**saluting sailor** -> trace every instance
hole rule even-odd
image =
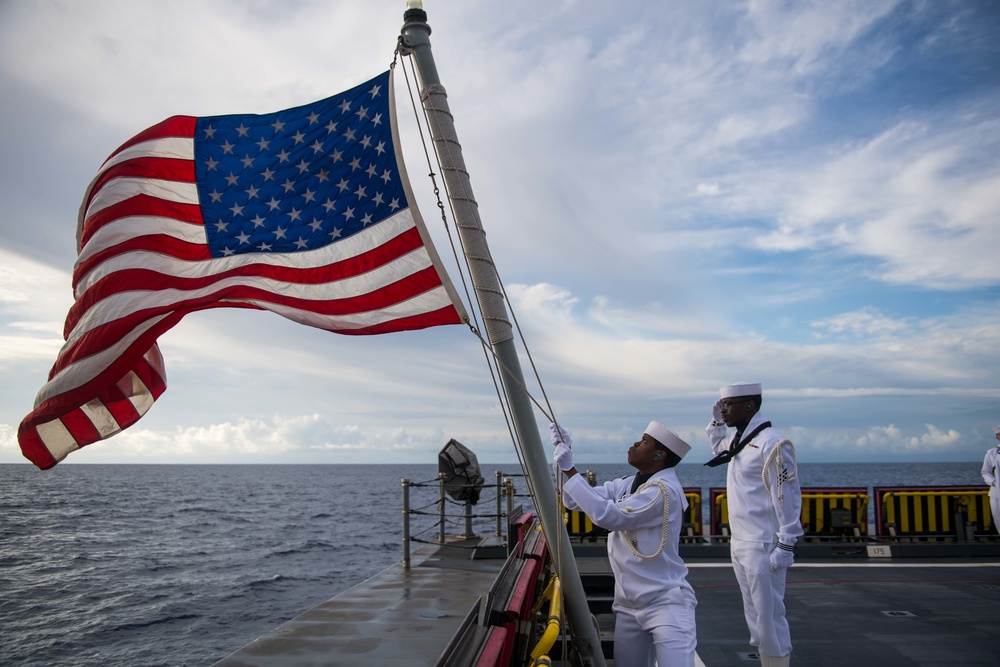
[[[762,666],[783,667],[789,665],[792,647],[785,613],[784,598],[787,568],[794,562],[794,546],[803,532],[800,521],[801,497],[793,444],[759,415],[763,390],[760,383],[739,382],[720,389],[720,398],[713,407],[713,419],[706,428],[715,458],[705,465],[714,466],[728,463],[727,488],[732,564],[741,589],[746,620],[750,634],[750,645],[757,646]],[[727,438],[727,428],[734,431]]]
[[[687,504],[682,487],[673,469],[690,449],[690,445],[660,423],[653,421],[628,451],[628,463],[638,471],[636,475],[610,481],[597,488],[592,488],[574,467],[569,433],[555,425],[551,425],[555,463],[565,476],[562,500],[568,509],[581,510],[597,525],[609,530],[608,554],[615,581],[613,610],[616,614],[614,641],[614,663],[621,667],[694,667],[697,641],[695,617],[696,597],[686,578],[688,570],[678,552],[680,530]]]
[[[1000,533],[1000,470],[997,469],[1000,465],[1000,426],[996,426],[993,431],[998,442],[996,447],[992,447],[986,452],[981,473],[984,480],[989,486],[989,496],[994,528]]]

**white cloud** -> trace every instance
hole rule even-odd
[[[962,440],[962,434],[952,429],[944,431],[931,424],[926,424],[924,432],[908,435],[893,424],[882,427],[873,427],[868,429],[867,433],[857,439],[856,447],[861,450],[877,449],[885,454],[924,454],[929,453],[940,454],[951,450],[955,450]]]

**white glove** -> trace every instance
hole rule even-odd
[[[712,414],[714,422],[723,422],[722,413],[722,399],[718,399],[712,408]]]
[[[572,452],[569,446],[563,442],[559,442],[555,447],[553,459],[556,465],[563,471],[568,471],[574,467]]]
[[[769,567],[772,572],[782,568],[788,568],[794,563],[794,553],[791,547],[779,543],[770,555],[770,563]]]
[[[557,445],[561,442],[569,446],[572,446],[572,440],[569,433],[554,423],[550,423],[551,439],[553,445]]]

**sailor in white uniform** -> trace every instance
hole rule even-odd
[[[981,473],[984,480],[989,486],[989,496],[994,528],[1000,533],[1000,469],[1000,425],[992,429],[998,442],[996,447],[992,447],[986,452]]]
[[[789,665],[792,647],[785,613],[784,596],[787,570],[794,562],[794,546],[803,532],[800,521],[801,496],[793,444],[759,415],[763,390],[760,384],[739,382],[720,389],[720,398],[713,408],[713,419],[706,429],[716,458],[705,465],[714,466],[728,463],[727,488],[732,564],[741,589],[751,645],[757,646],[763,667],[783,667]],[[735,429],[727,438],[727,427]]]
[[[649,424],[641,439],[628,449],[628,461],[639,473],[592,488],[573,466],[570,435],[555,425],[551,425],[555,464],[564,474],[563,501],[567,508],[581,510],[597,525],[609,530],[608,555],[615,579],[614,610],[616,614],[614,644],[614,663],[620,667],[694,667],[697,642],[695,616],[696,599],[693,589],[686,581],[687,569],[678,552],[680,530],[687,505],[683,489],[673,469],[690,449],[690,445],[655,420]]]

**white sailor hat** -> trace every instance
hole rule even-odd
[[[993,431],[995,435],[1000,435],[1000,426],[995,426],[997,427],[994,427]]]
[[[690,451],[691,446],[683,440],[672,431],[656,421],[651,421],[644,433],[649,435],[655,439],[670,451],[682,458]]]
[[[746,396],[755,396],[762,395],[762,387],[761,383],[737,382],[727,386],[720,387],[720,396],[722,399]]]

